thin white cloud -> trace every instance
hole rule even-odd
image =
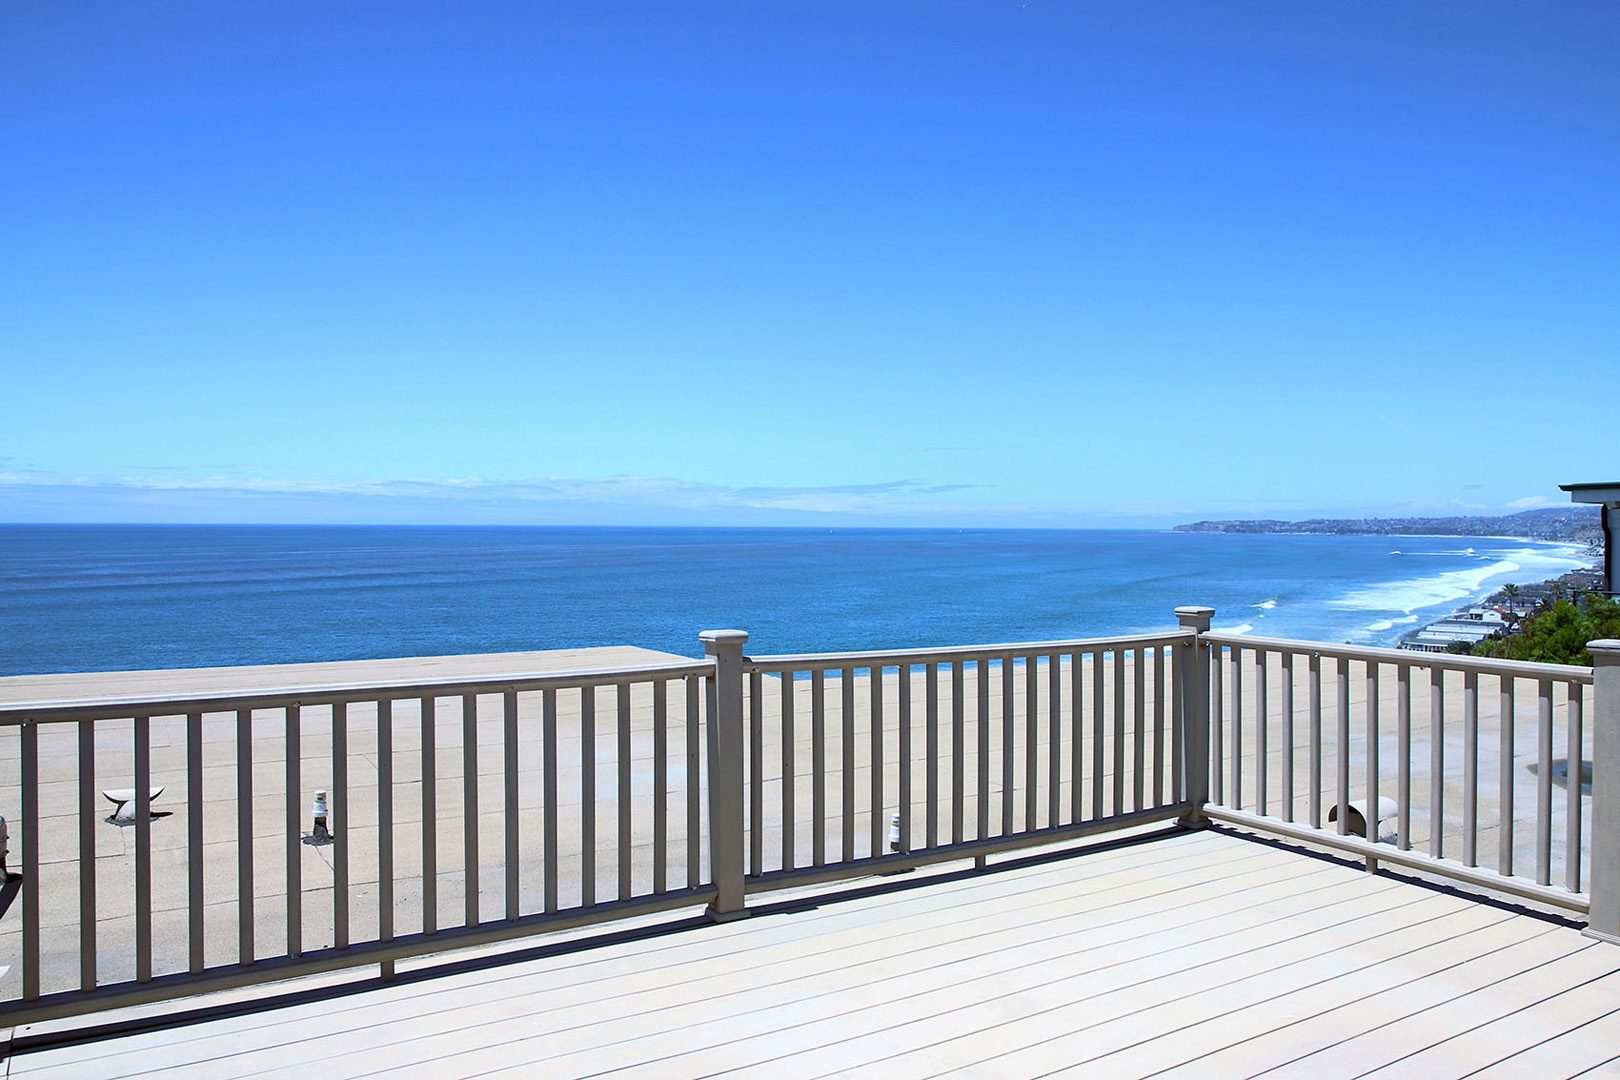
[[[741,486],[696,482],[667,477],[627,475],[592,478],[552,477],[498,480],[476,477],[350,481],[312,481],[216,474],[205,476],[141,475],[103,477],[10,471],[0,473],[0,490],[133,496],[157,494],[190,494],[200,497],[318,497],[390,502],[546,504],[701,510],[785,510],[819,514],[878,514],[964,507],[948,497],[972,489],[975,485],[900,480],[858,485]]]
[[[1521,511],[1562,505],[1559,500],[1543,495],[1533,495],[1513,500],[1505,504],[1506,509],[1514,511]]]

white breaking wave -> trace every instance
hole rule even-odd
[[[1220,627],[1212,627],[1218,632],[1236,635],[1241,635],[1251,633],[1255,628],[1253,624],[1245,622],[1234,626]]]
[[[1329,606],[1342,609],[1377,611],[1398,611],[1409,614],[1417,610],[1462,600],[1479,593],[1490,578],[1517,572],[1522,565],[1512,560],[1504,559],[1474,568],[1451,571],[1429,577],[1382,583],[1355,590],[1340,598],[1329,602]]]
[[[1454,554],[1471,554],[1480,560],[1479,565],[1430,576],[1377,584],[1353,590],[1342,597],[1328,602],[1328,606],[1340,609],[1403,613],[1408,616],[1419,610],[1462,601],[1488,593],[1491,586],[1513,579],[1510,574],[1527,581],[1543,579],[1588,564],[1579,547],[1570,544],[1498,549],[1481,556],[1472,549]],[[1415,621],[1415,617],[1401,620],[1405,622]]]
[[[1262,610],[1274,610],[1278,605],[1277,599],[1272,598],[1252,606]]]

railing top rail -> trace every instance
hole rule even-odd
[[[908,649],[747,656],[744,661],[749,670],[798,670],[822,668],[884,666],[903,664],[937,663],[1016,656],[1043,655],[1140,647],[1165,646],[1191,641],[1191,633],[1184,630],[1168,630],[1164,632],[1099,638],[977,645],[957,647],[927,647]]]
[[[164,696],[143,696],[32,701],[0,704],[0,726],[12,726],[29,720],[42,723],[175,715],[303,705],[317,705],[476,693],[561,689],[712,674],[715,662],[707,658],[637,665],[564,671],[510,673],[412,681],[384,680],[233,691],[226,690]]]
[[[1436,652],[1423,652],[1383,647],[1334,644],[1304,640],[1260,637],[1222,632],[1206,632],[1201,638],[1213,644],[1279,652],[1310,653],[1325,657],[1370,661],[1469,672],[1590,684],[1594,676],[1591,667],[1486,658]]]

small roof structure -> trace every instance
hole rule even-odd
[[[1571,494],[1572,502],[1579,503],[1612,505],[1620,504],[1620,481],[1604,483],[1587,483],[1560,485],[1560,489]]]
[[[1601,505],[1601,524],[1605,550],[1603,562],[1605,577],[1603,592],[1610,597],[1615,596],[1620,585],[1620,551],[1615,542],[1616,525],[1620,520],[1620,482],[1583,483],[1560,485],[1561,490],[1570,493],[1572,502]]]

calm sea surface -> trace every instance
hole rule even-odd
[[[751,650],[759,653],[1055,639],[1171,627],[1174,606],[1196,602],[1217,608],[1216,627],[1322,640],[1391,643],[1404,631],[1509,581],[1537,581],[1582,563],[1574,549],[1521,541],[1441,538],[1245,536],[1128,531],[404,527],[0,526],[0,674],[220,665],[504,651],[625,643],[697,656],[699,629],[736,626],[752,633]]]

